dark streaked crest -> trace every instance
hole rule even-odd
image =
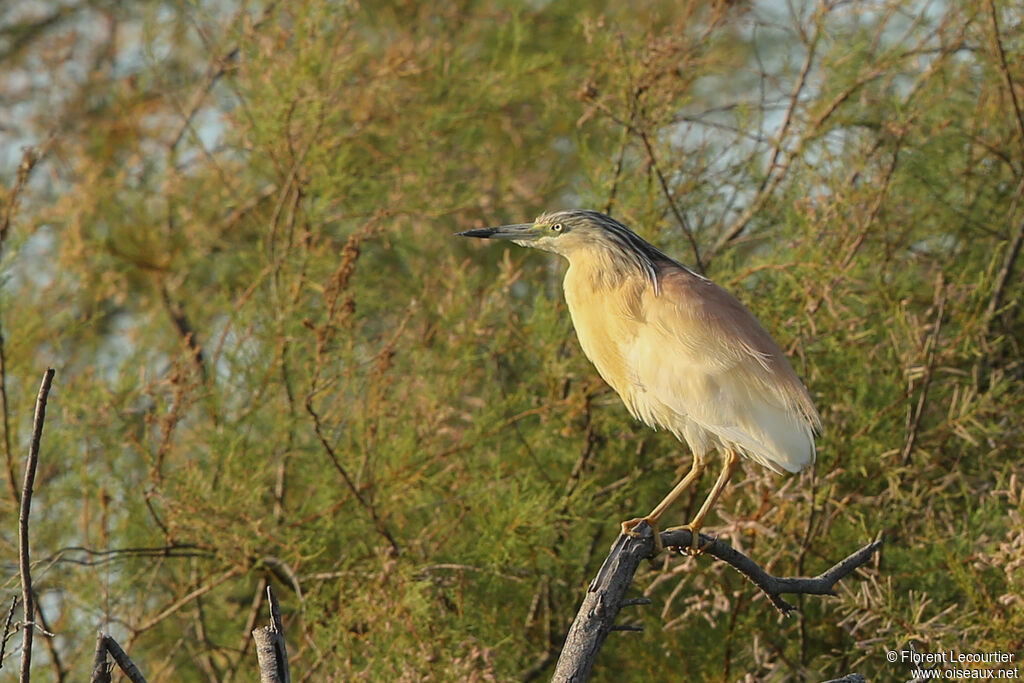
[[[621,254],[634,263],[645,275],[655,288],[655,292],[659,293],[660,288],[657,276],[659,262],[667,262],[679,267],[702,279],[706,278],[672,258],[642,238],[627,227],[610,216],[594,210],[565,210],[541,215],[535,222],[562,223],[570,227],[591,225],[601,228],[612,244],[619,248]]]

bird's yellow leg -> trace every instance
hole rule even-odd
[[[621,523],[621,533],[626,535],[635,536],[634,528],[642,522],[647,522],[654,534],[655,545],[654,552],[656,556],[662,549],[659,531],[659,519],[670,505],[701,476],[705,469],[706,463],[704,457],[695,454],[689,471],[682,479],[647,516],[628,520]]]
[[[692,537],[689,549],[689,554],[695,556],[702,552],[699,542],[699,531],[703,524],[704,520],[725,487],[738,461],[738,456],[732,449],[725,452],[725,463],[716,481],[703,504],[693,519],[689,524],[669,529],[685,529],[690,531]]]

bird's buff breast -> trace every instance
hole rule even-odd
[[[644,356],[643,328],[651,326],[645,313],[644,300],[654,296],[653,287],[640,276],[627,277],[615,283],[602,282],[583,271],[570,267],[564,282],[565,297],[580,345],[603,379],[615,390],[632,416],[654,429],[666,429],[689,444],[694,451],[704,453],[721,443],[716,437],[691,419],[685,407],[687,400],[686,384],[681,384],[675,407],[669,406],[643,383],[643,370],[636,365],[638,356]],[[684,358],[674,357],[674,363],[684,362]],[[695,375],[691,381],[700,381]]]
[[[564,291],[571,318],[582,350],[598,371],[601,376],[618,394],[634,416],[656,427],[635,403],[638,390],[642,392],[643,388],[635,371],[630,368],[628,349],[637,334],[637,327],[643,323],[640,299],[642,284],[635,278],[626,278],[617,283],[602,282],[571,266],[564,280]]]

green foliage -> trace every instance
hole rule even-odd
[[[269,583],[282,601],[294,675],[315,680],[511,680],[547,678],[582,592],[624,520],[650,510],[687,464],[684,446],[633,421],[579,351],[560,293],[561,265],[535,253],[455,239],[458,229],[529,220],[545,208],[604,209],[738,294],[790,352],[827,425],[812,472],[783,479],[747,463],[722,500],[710,527],[779,575],[815,574],[879,534],[887,539],[880,563],[842,582],[839,598],[803,598],[800,617],[781,623],[751,586],[709,559],[663,558],[640,573],[635,587],[652,598],[642,634],[612,635],[594,672],[602,680],[796,680],[822,680],[858,671],[876,681],[911,676],[884,658],[890,649],[1021,652],[1024,539],[1021,428],[1024,405],[1020,263],[1024,143],[1019,2],[796,3],[789,13],[770,3],[516,3],[499,1],[357,3],[308,0],[254,9],[229,3],[84,3],[55,17],[4,17],[19,28],[0,35],[5,119],[0,243],[0,319],[5,397],[4,591],[16,594],[16,490],[37,382],[46,365],[57,368],[32,514],[34,578],[50,639],[36,640],[36,675],[84,676],[98,629],[116,637],[151,680],[251,680],[255,663],[247,631],[267,617],[260,597]],[[21,91],[18,78],[44,71],[57,96]],[[681,523],[699,506],[709,481],[668,515]],[[31,142],[42,156],[26,173],[15,150]]]

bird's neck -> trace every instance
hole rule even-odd
[[[638,263],[624,255],[604,249],[580,250],[568,258],[570,266],[566,276],[567,284],[570,280],[586,286],[595,293],[605,293],[619,288],[628,280],[634,280],[638,277],[647,278],[648,276]]]

